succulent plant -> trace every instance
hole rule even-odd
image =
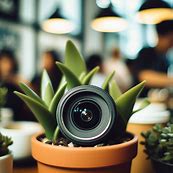
[[[145,147],[145,151],[147,155],[151,158],[168,163],[173,163],[173,124],[168,123],[167,126],[159,125],[161,124],[156,124],[152,129],[142,133],[141,135],[144,137],[145,141],[141,142]]]
[[[55,140],[58,138],[59,128],[56,121],[56,109],[59,102],[62,96],[64,95],[65,91],[73,88],[80,85],[89,85],[91,80],[95,73],[97,73],[100,67],[96,67],[89,72],[87,72],[85,61],[71,41],[68,41],[66,45],[65,56],[65,63],[56,62],[57,66],[62,72],[64,76],[59,86],[57,91],[54,91],[49,77],[45,69],[43,72],[41,86],[41,98],[31,89],[27,85],[23,83],[20,84],[20,88],[23,90],[24,94],[19,92],[15,91],[15,94],[19,96],[28,106],[31,110],[37,119],[44,128],[46,137],[50,140]],[[137,97],[140,93],[144,86],[145,80],[132,88],[123,94],[121,92],[116,82],[113,78],[115,72],[111,72],[113,73],[107,76],[102,86],[102,89],[106,90],[112,97],[115,102],[118,113],[120,116],[118,125],[116,129],[114,129],[116,136],[119,137],[124,133],[126,129],[127,123],[129,119],[133,113],[133,108]],[[141,105],[141,109],[147,105],[146,101],[145,104]]]
[[[9,151],[8,146],[12,145],[13,142],[12,141],[10,137],[6,136],[5,136],[0,133],[0,156],[3,156],[9,153]],[[3,107],[6,101],[6,95],[8,90],[5,88],[0,88],[0,109]],[[1,109],[0,112],[1,114]]]
[[[8,146],[9,147],[11,144],[12,146],[12,142],[13,143],[11,138],[7,136],[5,136],[0,133],[0,157],[5,155],[10,153],[9,152]]]

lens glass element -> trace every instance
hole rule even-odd
[[[87,100],[89,101],[81,101],[79,102],[73,107],[72,112],[72,120],[73,122],[78,128],[83,129],[92,129],[96,127],[99,123],[101,119],[101,110],[97,104],[95,102],[91,101]]]

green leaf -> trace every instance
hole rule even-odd
[[[73,41],[68,41],[66,45],[65,56],[65,64],[76,76],[80,76],[82,72],[86,72],[87,70],[86,71],[86,66],[85,62],[83,58],[80,54],[75,46],[72,42]]]
[[[108,90],[108,87],[109,83],[112,79],[115,73],[115,71],[114,71],[109,75],[107,76],[103,84],[102,85],[102,89],[107,90]]]
[[[25,84],[24,83],[20,83],[19,85],[23,92],[28,96],[37,101],[45,106],[46,106],[44,101],[30,88]]]
[[[53,89],[50,83],[48,83],[45,91],[44,100],[47,106],[49,106],[51,102],[52,98],[53,100],[54,94],[54,93],[52,89]]]
[[[116,99],[120,96],[121,96],[122,93],[121,93],[120,89],[115,80],[111,80],[109,83],[109,93],[112,97],[115,102],[116,102]]]
[[[67,86],[66,82],[63,86],[62,84],[62,87],[58,89],[53,98],[51,102],[49,107],[49,111],[54,115],[56,114],[57,104],[58,106],[59,101],[63,95],[66,88],[66,84]]]
[[[6,98],[8,90],[8,89],[4,87],[0,87],[0,108],[3,107],[6,102]]]
[[[44,70],[42,75],[41,86],[41,97],[44,102],[45,100],[45,103],[48,103],[47,99],[46,101],[47,97],[51,98],[50,97],[54,95],[54,92],[51,81],[48,74],[46,70]],[[49,96],[46,95],[48,94]]]
[[[56,120],[57,119],[53,118],[52,114],[41,104],[35,100],[30,97],[23,94],[19,92],[15,91],[14,93],[24,101],[33,113],[44,129],[45,131],[46,137],[51,140],[53,137],[55,129],[57,125]]]
[[[67,84],[68,89],[74,88],[75,87],[81,85],[81,83],[73,72],[67,67],[63,64],[58,62],[56,62],[57,65],[64,75],[67,81],[68,85]]]
[[[65,76],[63,75],[59,85],[58,88],[59,89],[65,84],[67,83],[66,80]],[[57,68],[59,68],[58,65]],[[57,62],[56,61],[56,63],[57,63]]]
[[[145,99],[145,101],[144,99],[137,110],[134,110],[132,114],[136,113],[136,112],[140,111],[149,105],[150,103],[148,99]]]
[[[99,70],[99,66],[97,66],[91,70],[84,78],[82,81],[82,84],[87,85],[89,85],[92,78]]]
[[[58,126],[57,127],[55,130],[53,137],[53,143],[56,143],[57,139],[58,139],[60,130]]]
[[[132,114],[133,108],[136,101],[137,96],[138,96],[144,87],[145,83],[145,81],[142,82],[130,89],[119,97],[118,98],[116,101],[117,110],[118,112],[122,117],[125,123],[127,123]]]
[[[82,80],[83,82],[85,75],[86,77],[86,72],[82,72],[80,76],[79,75],[79,79],[81,82],[82,84]]]

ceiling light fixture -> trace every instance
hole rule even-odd
[[[56,10],[47,20],[43,21],[42,25],[42,29],[47,32],[57,34],[63,34],[72,32],[74,29],[74,24],[73,22],[69,20],[64,18],[59,12],[59,8],[56,9]]]
[[[148,24],[156,24],[161,22],[161,21],[173,19],[173,10],[169,4],[164,1],[160,0],[146,0],[141,6],[138,11],[136,15],[136,18],[139,23]]]
[[[91,23],[91,27],[95,30],[101,32],[119,32],[126,29],[128,24],[126,20],[121,17],[115,12],[112,9],[110,5],[108,8],[103,9],[102,8],[100,12]]]

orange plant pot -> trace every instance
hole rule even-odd
[[[98,147],[82,147],[74,148],[59,146],[54,146],[47,144],[45,144],[37,140],[38,135],[34,135],[32,139],[32,153],[33,157],[37,160],[38,164],[38,172],[41,173],[98,173],[130,173],[132,159],[137,155],[137,147],[138,141],[135,135],[130,141],[120,144],[108,146]]]

